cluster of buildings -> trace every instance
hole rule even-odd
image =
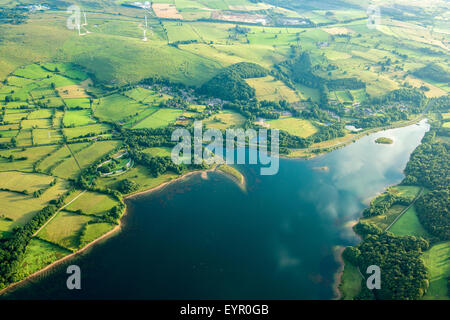
[[[23,6],[21,7],[27,9],[31,12],[42,11],[49,10],[50,8],[50,6],[46,4],[35,4],[31,5]]]

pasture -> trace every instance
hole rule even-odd
[[[68,108],[71,109],[78,108],[89,109],[91,108],[90,99],[86,98],[74,98],[70,99],[64,99],[64,101]]]
[[[75,154],[77,160],[82,169],[83,169],[91,165],[95,162],[99,160],[104,156],[111,152],[118,147],[122,143],[119,141],[101,141],[92,144],[85,148]],[[80,171],[76,162],[73,157],[70,157],[62,162],[62,163],[56,166],[52,172],[56,176],[64,178],[75,178],[79,175]]]
[[[26,195],[14,192],[4,191],[0,191],[0,204],[2,202],[1,215],[11,220],[11,223],[7,225],[8,230],[0,230],[1,231],[11,231],[13,227],[21,226],[31,220],[37,212],[44,208],[50,201],[58,198],[67,192],[68,184],[64,181],[59,181],[47,190],[38,198],[33,197],[33,195]]]
[[[110,231],[114,228],[114,225],[107,223],[96,223],[94,224],[90,224],[86,225],[82,233],[80,240],[80,247],[84,247],[85,246],[96,239]]]
[[[83,214],[92,215],[100,215],[108,211],[114,207],[118,205],[118,202],[110,196],[98,193],[92,192],[86,192],[76,200],[65,209],[72,211],[76,211],[81,210]]]
[[[61,211],[38,233],[38,237],[44,240],[57,244],[70,250],[77,250],[80,246],[80,240],[81,232],[88,222],[93,220],[91,217],[70,212],[65,211]]]
[[[133,127],[135,129],[147,128],[151,129],[165,127],[175,122],[179,116],[183,115],[183,111],[178,109],[172,109],[164,108],[160,109],[143,120]]]
[[[61,248],[61,247],[40,239],[33,238],[30,243],[27,247],[22,261],[19,268],[19,276],[23,278],[36,272],[50,264],[58,260],[71,253],[71,251]]]
[[[91,111],[89,110],[69,110],[67,111],[66,111],[63,119],[63,123],[65,127],[71,127],[84,126],[89,124],[96,123],[96,121],[92,118]]]
[[[299,137],[306,138],[318,132],[318,129],[309,121],[296,118],[288,117],[284,116],[277,120],[269,120],[265,123],[269,124],[271,129],[276,129],[285,131],[292,135],[298,136]]]
[[[394,225],[388,230],[397,235],[401,236],[410,235],[412,236],[428,238],[429,236],[428,232],[423,228],[419,220],[414,206],[412,206],[400,219],[396,221]]]
[[[284,100],[290,102],[296,102],[301,100],[297,93],[293,90],[288,87],[282,82],[273,78],[272,76],[266,76],[268,77],[261,78],[247,79],[246,81],[251,87],[255,89],[257,99],[261,101],[263,100],[272,101],[277,101]]]
[[[27,190],[31,194],[35,191],[43,189],[49,187],[50,183],[55,179],[50,176],[40,174],[36,174],[26,173],[15,171],[8,171],[6,172],[0,172],[0,189],[7,189],[13,191],[22,191]]]
[[[24,150],[19,149],[9,150],[4,150],[0,151],[0,171],[9,171],[16,170],[26,172],[33,172],[33,163],[40,159],[49,154],[57,148],[57,146],[44,146],[42,147],[36,147],[28,148]],[[9,160],[9,159],[12,155],[13,161]]]
[[[125,118],[134,116],[138,114],[146,108],[146,106],[135,101],[123,95],[118,94],[114,94],[100,99],[93,107],[95,115],[102,120],[107,121],[117,121],[124,120]]]
[[[64,145],[63,145],[48,156],[43,159],[39,164],[38,169],[43,172],[50,173],[53,167],[65,160],[71,157],[71,154],[68,148]],[[72,152],[76,153],[90,144],[86,143],[80,143],[78,144],[71,144],[70,147]]]
[[[219,113],[220,114],[215,114],[203,121],[207,128],[217,129],[222,130],[232,127],[240,127],[245,123],[245,118],[241,114],[231,111],[226,110]]]
[[[448,291],[448,277],[450,277],[450,268],[448,262],[450,258],[450,241],[445,242],[433,245],[430,249],[423,254],[422,259],[430,275],[430,285],[424,299],[429,300],[441,300],[439,299],[447,300],[450,298],[450,294]]]
[[[65,135],[69,140],[80,137],[89,136],[94,136],[99,135],[103,133],[109,132],[111,129],[109,125],[105,124],[89,124],[91,125],[72,127],[74,128],[64,128],[63,131]]]
[[[32,131],[33,143],[34,145],[49,144],[54,144],[58,143],[62,141],[62,135],[60,131],[60,130],[39,129],[35,129]]]

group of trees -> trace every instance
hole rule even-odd
[[[263,77],[268,74],[267,70],[256,64],[243,62],[245,63],[242,63],[235,64],[221,70],[218,74],[208,81],[199,89],[199,93],[221,99],[227,101],[235,102],[240,101],[247,101],[255,97],[255,90],[246,83],[245,79]]]
[[[382,231],[376,227],[366,231],[365,240],[355,247],[349,247],[344,250],[343,257],[364,272],[368,266],[374,265],[379,266],[381,270],[381,289],[370,291],[364,284],[358,298],[362,299],[405,300],[419,299],[424,295],[429,285],[427,271],[420,256],[429,247],[429,243],[423,239],[410,236],[400,237]]]
[[[177,174],[181,174],[185,168],[183,165],[178,165],[173,162],[170,157],[166,156],[167,157],[157,157],[135,150],[131,150],[130,154],[133,160],[137,163],[147,168],[155,178],[167,172],[172,172]]]
[[[450,190],[447,188],[432,191],[419,199],[415,205],[420,222],[428,232],[436,237],[440,240],[446,241],[450,240]]]

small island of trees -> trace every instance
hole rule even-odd
[[[376,138],[375,143],[380,144],[393,144],[394,141],[392,139],[385,137],[381,137],[377,139]]]

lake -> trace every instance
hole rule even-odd
[[[260,176],[258,166],[239,166],[247,181],[247,190],[243,191],[230,179],[218,173],[209,173],[206,179],[198,174],[172,184],[159,191],[127,200],[128,214],[124,219],[124,228],[120,233],[89,250],[77,258],[20,287],[7,297],[17,299],[332,299],[334,276],[340,266],[334,254],[336,247],[355,244],[359,241],[351,229],[351,223],[358,219],[370,200],[389,186],[401,182],[404,169],[412,151],[417,147],[429,127],[425,120],[416,125],[380,132],[367,136],[348,146],[312,160],[280,159],[280,172],[274,176]],[[82,272],[82,290],[76,292],[67,290],[65,269],[70,263],[79,265]],[[393,145],[381,145],[374,142],[377,137],[388,137],[394,140]]]

